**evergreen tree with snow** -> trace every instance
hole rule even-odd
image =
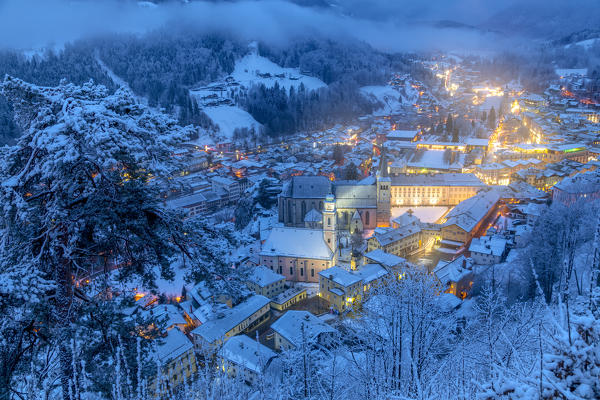
[[[0,268],[4,275],[9,274],[13,286],[2,290],[18,297],[18,290],[27,290],[33,284],[41,293],[33,292],[31,297],[45,296],[46,302],[38,314],[23,316],[58,347],[59,375],[63,400],[74,400],[76,389],[71,346],[75,324],[80,320],[82,307],[78,298],[86,298],[79,282],[115,270],[120,279],[136,276],[151,287],[158,273],[165,278],[172,277],[171,260],[177,254],[191,264],[192,279],[218,275],[229,286],[235,284],[224,278],[230,270],[227,260],[228,244],[233,236],[223,234],[224,230],[199,221],[184,223],[182,213],[165,208],[161,195],[171,189],[171,176],[182,167],[173,154],[174,148],[191,134],[190,129],[178,126],[175,121],[138,103],[129,91],[121,89],[110,95],[104,87],[89,83],[79,86],[63,83],[54,88],[40,87],[7,76],[0,87],[13,106],[17,120],[24,132],[17,144],[3,153],[0,168],[0,195],[3,206],[0,216],[3,244],[0,257]],[[22,322],[18,322],[15,328],[23,330]]]

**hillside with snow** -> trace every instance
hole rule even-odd
[[[235,81],[244,87],[249,87],[255,84],[258,85],[263,84],[267,87],[272,87],[277,83],[288,90],[292,87],[298,88],[302,83],[307,90],[315,90],[327,86],[324,82],[317,78],[302,74],[298,68],[285,68],[278,65],[266,58],[259,55],[255,44],[250,45],[250,53],[245,56],[236,62],[235,69],[231,75]]]
[[[262,126],[250,114],[235,104],[235,96],[240,90],[247,89],[255,85],[264,85],[271,88],[277,84],[287,90],[293,87],[297,90],[302,83],[307,91],[316,90],[327,86],[324,82],[317,78],[301,74],[298,68],[284,68],[266,58],[259,55],[256,42],[249,45],[249,53],[237,61],[233,72],[225,78],[202,87],[192,88],[189,92],[196,100],[201,109],[219,129],[216,140],[223,140],[230,141],[234,140],[234,132],[238,129],[244,129],[259,131]],[[207,139],[207,135],[203,135],[197,140],[203,144]]]
[[[417,102],[419,97],[419,92],[412,87],[408,81],[401,85],[389,86],[391,85],[381,86],[365,86],[360,89],[361,94],[374,103],[378,103],[382,104],[382,107],[375,111],[372,115],[381,116],[400,113],[404,107],[411,106]]]

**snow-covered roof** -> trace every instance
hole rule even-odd
[[[506,248],[507,240],[503,238],[495,236],[490,237],[488,236],[484,236],[479,238],[473,238],[470,245],[469,250],[471,252],[496,256],[501,257],[504,252]]]
[[[314,259],[330,260],[334,257],[331,250],[325,242],[323,236],[323,231],[319,229],[296,228],[288,227],[274,227],[264,245],[260,254],[267,256],[277,256],[300,257]]]
[[[481,180],[471,173],[442,173],[433,175],[413,174],[407,175],[407,174],[395,176],[392,177],[392,186],[465,186],[482,187],[486,186]]]
[[[355,272],[361,277],[363,284],[368,284],[385,276],[389,273],[385,268],[378,264],[365,264]]]
[[[381,246],[385,246],[389,244],[394,243],[401,240],[405,238],[420,233],[421,229],[420,225],[412,224],[393,229],[390,229],[382,233],[375,231],[373,237]]]
[[[167,336],[163,339],[163,343],[158,345],[156,354],[159,360],[163,365],[193,349],[193,344],[179,329],[175,328],[168,331]]]
[[[248,281],[252,282],[261,287],[265,287],[281,280],[285,280],[284,276],[276,273],[269,268],[263,265],[259,265],[252,270],[248,277]]]
[[[327,177],[321,176],[294,176],[290,182],[286,183],[284,190],[285,196],[296,198],[325,198],[328,194],[332,193],[332,186],[331,182]]]
[[[452,282],[458,282],[472,273],[470,263],[463,254],[450,262],[446,262],[441,259],[434,269],[433,272],[441,283],[445,286]]]
[[[448,213],[444,226],[456,225],[467,232],[471,232],[479,222],[500,199],[498,192],[493,190],[478,193],[477,195],[463,201]]]
[[[192,207],[205,202],[207,198],[203,194],[199,193],[193,193],[195,194],[175,198],[171,199],[166,202],[167,207],[172,209]]]
[[[224,338],[227,333],[246,319],[266,305],[270,303],[269,299],[261,295],[254,295],[243,302],[232,308],[227,310],[213,319],[200,326],[192,331],[192,335],[196,335],[200,336],[209,343],[213,343],[218,340]]]
[[[372,251],[365,254],[365,258],[384,266],[389,268],[398,266],[399,265],[403,265],[407,260],[403,258],[390,253],[388,253],[381,249],[377,249]]]
[[[307,311],[301,311],[289,310],[274,323],[271,326],[272,329],[283,337],[293,345],[297,347],[301,345],[303,340],[303,331],[307,341],[312,341],[317,340],[320,335],[324,333],[334,333],[335,329],[330,326],[309,312]]]
[[[338,266],[333,266],[333,267],[320,271],[319,275],[336,283],[342,286],[347,287],[357,283],[361,281],[362,277],[352,272]]]
[[[186,324],[186,320],[184,318],[182,314],[182,310],[178,307],[174,305],[170,304],[161,304],[151,309],[143,311],[143,313],[165,324],[165,327],[168,328],[178,324]]]
[[[417,135],[419,131],[417,130],[395,130],[390,132],[385,136],[389,139],[394,140],[413,140]]]
[[[220,353],[223,359],[243,367],[251,371],[258,373],[262,372],[271,359],[277,356],[272,350],[247,336],[243,335],[231,337],[222,347]]]

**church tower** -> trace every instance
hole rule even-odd
[[[323,229],[323,236],[324,240],[334,254],[337,249],[337,228],[335,200],[334,196],[330,194],[326,196],[324,204],[324,208],[322,213],[323,217],[323,221],[322,225]]]
[[[377,211],[376,215],[378,227],[390,227],[391,211],[391,178],[389,177],[387,157],[386,158],[385,149],[382,144],[381,150],[380,165],[380,169],[377,174]]]

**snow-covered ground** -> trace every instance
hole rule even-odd
[[[328,86],[318,78],[301,74],[298,68],[284,68],[259,55],[255,42],[249,46],[251,52],[237,61],[234,70],[230,76],[219,81],[214,82],[206,86],[191,89],[190,93],[197,101],[203,112],[220,128],[218,137],[231,142],[233,138],[233,133],[236,128],[259,129],[261,125],[250,114],[235,105],[233,99],[234,94],[242,87],[248,88],[254,85],[263,84],[267,87],[272,87],[277,83],[288,90],[292,87],[298,88],[302,83],[308,91]],[[203,144],[211,138],[203,136],[195,142]]]
[[[393,219],[407,212],[409,209],[413,211],[414,215],[419,218],[423,222],[430,223],[434,223],[442,217],[450,208],[443,206],[424,206],[422,207],[392,207],[391,211]]]
[[[248,87],[254,84],[263,84],[267,87],[272,87],[277,83],[288,90],[292,87],[298,88],[302,82],[307,90],[313,90],[328,86],[324,82],[317,78],[301,74],[298,68],[285,68],[278,65],[264,57],[260,56],[255,46],[251,46],[251,52],[241,59],[237,61],[233,72],[231,75],[235,80],[243,86]]]
[[[587,68],[580,68],[576,69],[572,68],[569,69],[565,68],[558,68],[554,70],[556,74],[561,77],[575,76],[579,76],[586,77],[588,72]]]
[[[599,38],[591,38],[593,39],[589,39],[566,45],[565,48],[567,48],[575,45],[580,46],[586,49],[586,50],[593,46]]]
[[[398,113],[402,109],[403,99],[399,92],[390,86],[365,86],[360,89],[362,94],[373,102],[379,102],[383,104],[383,107],[373,113],[375,116],[379,116]]]
[[[207,107],[203,108],[203,112],[217,125],[219,126],[221,135],[229,140],[233,139],[233,133],[236,128],[246,128],[251,129],[252,127],[257,131],[260,129],[261,125],[246,111],[236,106],[222,105],[212,107]]]
[[[360,92],[367,98],[374,102],[378,101],[384,106],[372,114],[376,116],[382,116],[391,114],[400,113],[403,107],[411,106],[417,102],[419,97],[419,91],[412,87],[409,81],[406,81],[404,85],[399,87],[395,87],[387,85],[383,86],[367,86],[360,88]]]

